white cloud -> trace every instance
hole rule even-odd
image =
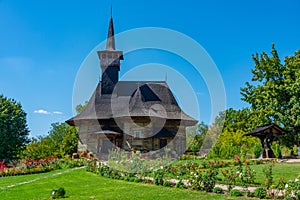
[[[62,115],[63,113],[59,111],[54,111],[53,114]]]
[[[45,110],[41,109],[39,110],[35,110],[34,113],[41,114],[45,114],[46,115],[51,114],[51,113]]]

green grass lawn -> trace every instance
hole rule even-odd
[[[0,200],[13,199],[28,199],[32,200],[43,199],[49,200],[51,190],[56,189],[60,187],[64,187],[67,193],[67,199],[148,199],[212,199],[235,199],[235,198],[223,195],[219,195],[195,191],[157,186],[148,184],[134,183],[101,177],[95,174],[86,172],[85,169],[78,169],[73,171],[65,170],[59,170],[47,173],[20,176],[6,177],[0,177]],[[274,181],[278,181],[280,177],[284,177],[287,180],[296,178],[300,173],[300,163],[277,163],[273,169]],[[250,167],[257,172],[256,177],[256,182],[263,183],[263,176],[262,168],[267,165],[254,165]],[[6,187],[12,185],[17,185],[14,187],[8,188]],[[18,184],[29,181],[29,183],[18,185]]]
[[[275,182],[278,182],[281,177],[283,177],[286,181],[293,180],[299,176],[300,174],[300,163],[276,163],[274,167],[273,168],[273,177]],[[263,172],[263,167],[267,165],[254,165],[250,167],[256,171],[256,178],[255,182],[263,184],[264,175]]]
[[[293,180],[299,176],[300,174],[300,163],[276,163],[274,167],[273,168],[273,184],[276,185],[282,177],[283,177],[285,181]],[[263,172],[263,168],[267,166],[269,164],[262,164],[258,165],[250,165],[251,169],[255,170],[256,173],[255,178],[255,183],[253,186],[259,187],[264,184],[264,181],[265,175]],[[221,180],[222,179],[225,177],[223,175],[219,173],[218,176]],[[240,185],[241,183],[237,181],[236,184],[236,185]],[[223,183],[224,184],[223,182],[219,182],[219,183]],[[220,167],[219,170],[221,169]]]
[[[46,173],[33,174],[21,176],[14,176],[4,177],[0,177],[0,188],[3,187],[10,185],[14,185],[20,183],[30,180],[37,179],[43,177],[45,177],[47,173],[47,176],[50,176],[66,170],[57,170],[55,171],[54,171]]]
[[[76,200],[81,199],[149,199],[203,199],[207,200],[220,199],[239,199],[223,195],[212,194],[195,191],[158,186],[138,183],[134,183],[101,177],[95,174],[86,172],[84,168],[77,170],[65,173],[55,176],[49,176],[58,172],[58,171],[42,174],[31,175],[12,177],[0,178],[1,189],[0,190],[0,199],[6,200],[15,199],[17,200],[22,199],[35,200],[42,199],[49,200],[51,189],[57,189],[60,187],[64,187],[66,191],[67,199],[72,199]],[[27,184],[5,189],[2,187],[42,177],[49,177],[47,178],[38,180]]]
[[[295,163],[290,163],[284,162],[286,163],[275,163],[275,165],[273,168],[273,181],[277,183],[282,176],[286,181],[293,180],[299,176],[300,174],[300,164],[299,162]],[[265,175],[264,176],[263,169],[264,167],[268,165],[269,164],[261,164],[257,165],[250,165],[251,168],[256,171],[255,181],[256,185],[260,185],[263,184]],[[179,163],[183,163],[190,162],[186,160],[182,160],[180,161],[175,161],[173,164],[175,165]],[[201,160],[195,160],[194,162],[200,163],[204,161]],[[223,177],[220,173],[218,176],[219,178],[223,178]],[[222,160],[222,161],[226,161],[226,160]],[[227,160],[227,161],[231,161],[229,160]],[[221,169],[223,168],[218,168]]]

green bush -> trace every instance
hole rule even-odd
[[[168,187],[170,185],[168,181],[164,181],[163,184],[163,186]]]
[[[216,162],[209,162],[209,168],[204,172],[202,178],[203,176],[203,187],[206,192],[212,192],[214,187],[217,180],[218,170],[217,171],[217,166]]]
[[[281,153],[282,149],[278,142],[273,142],[271,146],[271,148],[273,151],[276,158],[280,158],[281,157]]]
[[[183,189],[184,187],[184,183],[182,181],[178,181],[180,182],[177,182],[175,186],[176,188],[180,188]]]
[[[51,195],[52,199],[61,198],[65,198],[65,193],[66,195],[65,189],[61,187],[62,188],[60,188],[57,190],[52,190]]]
[[[137,183],[141,182],[142,180],[139,178],[134,178],[134,182]]]
[[[260,144],[255,144],[253,151],[255,152],[253,152],[255,157],[255,158],[259,158],[262,152],[262,149]]]
[[[254,196],[259,198],[262,199],[266,197],[267,193],[265,189],[263,188],[256,188],[254,191]]]
[[[163,170],[159,169],[160,170],[156,170],[154,173],[154,178],[153,180],[154,184],[159,185],[163,185],[164,181],[164,174]]]
[[[240,190],[236,189],[232,189],[230,192],[230,196],[238,197],[239,196],[243,196],[242,192]]]
[[[299,200],[300,200],[300,191],[296,194],[296,198]]]
[[[136,181],[135,180],[135,177],[130,177],[129,181],[132,182]]]
[[[221,194],[223,193],[223,189],[219,187],[215,187],[213,190],[214,193]]]

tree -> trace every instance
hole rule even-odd
[[[208,125],[207,125],[203,122],[200,123],[192,127],[189,127],[187,130],[187,144],[188,150],[195,152],[199,150],[201,147],[205,138],[206,134],[208,130]]]
[[[250,109],[246,108],[239,110],[235,110],[230,108],[225,111],[219,113],[219,116],[216,117],[215,121],[209,128],[206,138],[209,138],[204,142],[213,147],[209,154],[209,157],[226,158],[232,158],[236,155],[239,155],[243,157],[247,156],[250,157],[254,157],[256,153],[256,149],[260,150],[260,144],[258,138],[247,137],[243,135],[253,129],[252,119]],[[211,141],[211,138],[218,138],[213,144],[213,146],[207,141]],[[210,135],[212,137],[207,137]]]
[[[37,138],[33,138],[30,144],[27,145],[25,150],[21,153],[23,158],[29,158],[29,157],[33,159],[46,158],[54,155],[60,158],[67,156],[71,156],[72,154],[77,152],[78,138],[78,132],[77,128],[73,126],[69,126],[68,124],[64,123],[57,123],[52,123],[48,135],[44,137],[40,136]],[[78,115],[86,106],[88,102],[87,100],[84,104],[80,104],[76,106],[76,110]]]
[[[4,160],[9,161],[18,158],[18,155],[29,141],[28,137],[29,133],[26,120],[26,114],[23,110],[21,104],[12,99],[7,98],[0,94],[0,160]]]
[[[86,101],[82,104],[77,105],[75,109],[76,109],[77,114],[79,114],[84,110],[88,103],[88,101]]]
[[[224,132],[225,130],[235,132],[239,130],[241,130],[244,132],[249,132],[255,128],[255,125],[252,123],[253,121],[251,113],[251,110],[248,108],[244,108],[239,110],[235,110],[231,108],[230,108],[226,110],[226,117],[224,122],[223,131]]]
[[[233,158],[237,155],[244,157],[248,156],[249,157],[254,157],[255,152],[254,152],[257,147],[261,148],[260,147],[260,143],[258,139],[253,137],[245,137],[244,134],[246,133],[241,130],[233,131],[225,130],[220,136],[217,142],[213,148],[211,154],[210,152],[210,156],[214,157],[225,158]]]
[[[39,136],[37,139],[35,138],[32,139],[31,143],[26,146],[26,150],[21,153],[24,158],[29,158],[35,159],[46,158],[54,155],[55,156],[61,158],[68,156],[72,156],[72,154],[77,152],[78,136],[78,132],[76,127],[70,126],[65,123],[53,123],[50,130],[48,135],[44,137]]]
[[[257,126],[270,123],[274,123],[282,127],[290,132],[289,136],[292,142],[289,145],[295,144],[299,146],[300,134],[300,50],[296,51],[294,56],[286,57],[283,64],[282,64],[278,54],[273,43],[272,47],[271,56],[267,55],[264,51],[260,56],[257,54],[252,56],[255,66],[252,72],[253,76],[252,79],[253,85],[246,81],[246,86],[241,89],[242,99],[250,104],[254,122]]]
[[[67,125],[68,124],[64,123],[60,125],[63,127],[65,133],[63,136],[62,143],[61,141],[60,147],[60,151],[61,155],[67,155],[71,156],[72,154],[77,152],[78,142],[78,131],[76,127]]]

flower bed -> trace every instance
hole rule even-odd
[[[293,199],[299,199],[300,191],[300,181],[297,179],[287,182],[282,179],[277,183],[274,182],[272,176],[272,170],[275,160],[254,162],[253,161],[241,160],[237,157],[232,161],[208,161],[196,162],[192,161],[182,162],[174,162],[165,158],[154,160],[150,160],[138,159],[138,156],[134,154],[128,157],[118,153],[117,157],[113,151],[112,159],[107,162],[102,162],[92,159],[87,162],[86,167],[87,171],[93,172],[102,176],[110,178],[134,182],[142,182],[171,187],[184,188],[209,192],[223,193],[220,189],[214,189],[217,183],[224,183],[227,188],[227,194],[234,196],[242,195],[250,197],[263,197],[265,190],[267,197],[276,199],[278,196]],[[259,186],[264,189],[258,189],[256,192],[248,190],[249,186],[253,185],[256,172],[251,168],[251,164],[260,164],[264,162],[264,166],[262,166],[266,181],[264,184],[255,186]],[[240,192],[236,192],[236,185],[240,185]],[[234,188],[234,191],[230,193]]]
[[[0,162],[0,177],[7,176],[13,176],[31,174],[48,172],[53,170],[62,169],[72,168],[82,166],[84,166],[85,160],[86,159],[79,159],[69,160],[57,159],[54,157],[50,157],[46,159],[33,160],[31,159],[24,160],[20,160],[15,164],[11,167],[7,167],[4,161]]]

